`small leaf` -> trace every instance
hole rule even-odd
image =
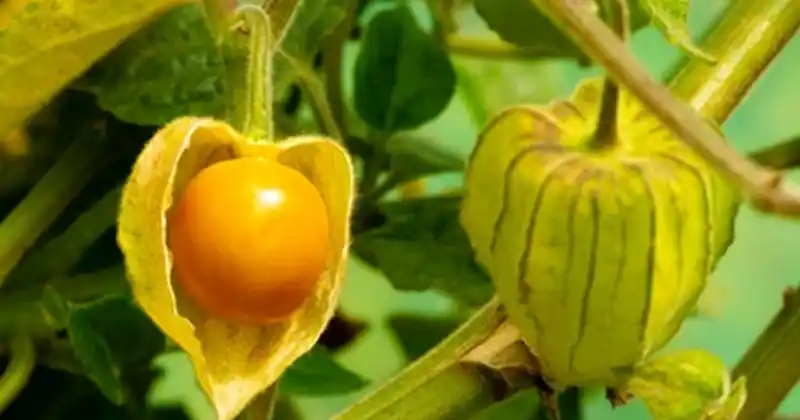
[[[517,392],[512,396],[494,404],[472,416],[469,420],[495,420],[499,419],[506,420],[531,420],[535,419],[539,406],[539,397],[537,389],[526,389]]]
[[[134,35],[114,51],[89,73],[85,81],[89,90],[97,96],[100,106],[111,112],[120,120],[142,125],[161,125],[182,115],[217,116],[224,112],[225,84],[225,68],[221,52],[217,47],[208,28],[203,11],[199,4],[189,4],[171,10]]]
[[[491,297],[493,290],[489,279],[473,260],[471,249],[464,232],[458,222],[459,197],[433,197],[391,203],[384,206],[388,221],[387,225],[356,236],[353,249],[358,256],[381,271],[398,290],[416,290],[434,289],[447,293],[469,304],[481,304]]]
[[[398,183],[409,181],[422,177],[438,173],[463,171],[464,167],[464,160],[453,153],[436,144],[435,140],[404,135],[394,137],[387,142],[387,149],[390,156],[390,167],[392,172],[393,180]]]
[[[709,62],[715,62],[716,58],[707,53],[695,45],[692,41],[687,28],[687,17],[690,6],[690,0],[639,0],[642,8],[651,17],[653,22],[661,31],[670,43],[677,46],[690,56],[701,58]]]
[[[701,419],[705,412],[718,406],[729,394],[731,387],[728,371],[724,363],[715,356],[703,350],[683,350],[653,359],[637,369],[628,386],[628,390],[636,396],[642,399],[655,419],[662,420]],[[733,402],[734,406],[742,397],[741,390],[736,390]]]
[[[474,0],[475,8],[480,16],[494,32],[507,42],[541,52],[541,59],[554,58],[573,58],[586,63],[588,59],[574,42],[529,0]],[[649,16],[639,7],[638,0],[628,0],[630,11],[632,33],[648,25]]]
[[[333,359],[332,355],[322,347],[315,346],[312,350],[302,356],[286,370],[280,381],[280,392],[298,396],[324,396],[345,394],[362,389],[368,383],[364,379],[343,367]]]
[[[455,71],[445,50],[419,27],[409,9],[402,5],[379,13],[371,20],[365,34],[360,52],[356,60],[354,95],[355,108],[361,118],[375,129],[387,132],[414,128],[434,119],[446,108],[455,92],[456,82]]]
[[[0,80],[0,136],[20,125],[25,119],[38,110],[75,77],[85,71],[97,60],[151,19],[185,0],[118,0],[111,8],[107,2],[47,0],[21,1],[0,1],[0,73],[4,75]]]
[[[134,297],[148,315],[168,337],[185,351],[193,364],[197,379],[212,403],[220,420],[228,420],[238,415],[251,399],[273,384],[294,361],[312,348],[334,313],[343,282],[348,252],[351,207],[354,194],[353,170],[348,153],[332,139],[304,136],[289,138],[278,144],[253,144],[225,123],[211,119],[186,117],[176,120],[161,129],[150,141],[139,156],[123,192],[118,227],[118,241],[123,252]],[[167,228],[165,215],[174,200],[197,173],[212,163],[247,156],[273,159],[302,173],[315,185],[327,206],[330,234],[330,251],[327,268],[319,280],[313,293],[288,320],[268,325],[241,325],[212,317],[201,310],[173,283],[171,254],[165,241]]]
[[[415,315],[411,314],[397,314],[391,316],[388,321],[390,328],[407,359],[412,361],[422,356],[461,325],[465,320],[463,317],[446,317],[448,318]]]
[[[164,337],[143,313],[129,299],[112,297],[91,304],[78,307],[70,313],[66,328],[70,342],[77,356],[85,366],[88,375],[97,385],[107,398],[118,405],[125,402],[125,391],[122,376],[126,367],[151,360],[157,354],[163,350],[165,344]]]

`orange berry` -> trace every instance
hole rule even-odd
[[[329,224],[326,205],[316,187],[299,172],[272,160],[256,158],[240,158],[216,163],[204,169],[191,180],[174,206],[169,219],[169,243],[172,253],[175,277],[185,293],[210,315],[239,323],[262,324],[285,319],[301,306],[312,292],[326,266],[329,244]]]

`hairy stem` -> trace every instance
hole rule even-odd
[[[333,420],[378,420],[404,418],[412,418],[422,420],[432,420],[444,418],[457,413],[479,409],[478,405],[489,405],[494,401],[486,378],[476,369],[459,365],[458,361],[473,348],[487,338],[501,324],[505,317],[497,300],[492,300],[479,310],[457,330],[433,349],[365,398],[336,416]]]
[[[597,127],[590,146],[597,149],[604,149],[613,146],[617,140],[618,115],[620,90],[615,82],[609,77],[605,77]],[[603,0],[603,8],[609,27],[619,36],[622,41],[627,42],[630,31],[630,14],[626,0]]]
[[[11,339],[9,356],[10,360],[8,365],[0,378],[0,414],[2,414],[14,400],[26,385],[35,367],[36,361],[35,349],[33,339],[27,336],[17,336]]]
[[[77,194],[111,161],[107,156],[108,148],[100,144],[98,139],[103,137],[91,129],[86,132],[80,133],[55,164],[30,191],[11,213],[0,224],[0,287],[25,253],[52,224]]]
[[[582,49],[584,53],[606,68],[609,75],[620,85],[637,97],[646,108],[660,119],[662,123],[706,159],[735,181],[753,200],[764,211],[787,214],[800,214],[800,192],[797,187],[786,182],[777,174],[760,166],[739,154],[727,144],[719,132],[691,107],[671,94],[670,90],[653,79],[623,43],[600,19],[587,9],[562,0],[529,0],[552,18]],[[793,22],[800,18],[800,3],[793,2],[784,8],[789,17],[784,18],[784,22]],[[764,1],[758,2],[748,2],[754,7],[768,7],[773,3],[785,4],[787,0]],[[782,30],[794,32],[795,25],[786,25]],[[740,13],[749,9],[741,7],[733,10]],[[740,19],[749,20],[752,16],[744,15]]]
[[[233,118],[246,137],[256,140],[274,141],[274,129],[272,119],[273,113],[272,68],[273,57],[276,48],[269,18],[265,12],[260,6],[252,5],[242,5],[236,10],[236,14],[244,24],[243,29],[248,33],[247,59],[244,68],[244,74],[234,67],[232,80],[237,77],[241,79],[237,84],[239,97],[234,97],[234,101],[242,101]],[[238,85],[244,81],[244,86]]]

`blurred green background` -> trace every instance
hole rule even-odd
[[[701,302],[702,317],[688,321],[668,349],[701,347],[715,353],[730,366],[734,365],[781,305],[781,292],[786,286],[797,285],[800,278],[800,260],[796,254],[800,243],[800,226],[784,220],[762,216],[746,208],[739,215],[735,242],[723,260]],[[351,259],[347,283],[341,302],[345,313],[368,323],[369,329],[351,346],[339,354],[338,359],[350,369],[377,384],[397,372],[407,362],[385,323],[389,314],[399,313],[448,314],[454,310],[454,303],[439,293],[400,293],[393,290],[387,281],[355,259]],[[769,145],[800,134],[800,123],[796,116],[800,111],[800,39],[796,39],[784,51],[723,128],[731,143],[743,152]],[[570,63],[551,62],[531,64],[455,58],[462,81],[478,83],[490,111],[517,102],[543,103],[555,96],[567,96],[582,77],[598,73],[597,69],[581,69]],[[169,354],[160,359],[167,373],[154,388],[152,399],[157,403],[183,403],[196,420],[213,419],[211,409],[194,382],[189,362],[181,354]],[[465,156],[471,150],[480,122],[473,121],[462,91],[441,117],[420,131]],[[633,49],[653,74],[662,75],[680,54],[651,28],[637,33],[633,41]],[[298,399],[297,404],[308,420],[326,420],[364,394],[360,393],[343,397]],[[591,401],[585,412],[589,420],[649,418],[642,405],[635,403],[612,412],[605,400],[598,398]],[[699,34],[728,2],[723,0],[696,0],[689,20],[694,34]],[[459,18],[464,33],[493,37],[476,16],[464,15]],[[460,175],[432,178],[430,188],[449,188],[460,185]],[[799,388],[782,406],[781,413],[800,413],[800,392]],[[430,23],[423,2],[414,2],[421,22]],[[348,66],[353,64],[358,47],[348,48],[345,59]],[[347,78],[344,85],[349,89],[353,82]]]

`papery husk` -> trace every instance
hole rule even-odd
[[[219,419],[228,420],[239,414],[252,398],[274,383],[287,367],[314,345],[334,313],[343,283],[350,239],[349,224],[355,187],[351,162],[347,152],[331,139],[314,136],[293,137],[276,144],[254,144],[225,123],[207,118],[186,117],[175,120],[158,131],[140,154],[122,196],[118,228],[118,241],[124,254],[129,280],[136,301],[165,334],[186,352],[193,364],[197,379],[214,406]],[[211,317],[195,306],[194,302],[183,295],[179,285],[173,279],[171,257],[167,243],[167,216],[175,199],[198,172],[215,162],[247,156],[257,156],[276,160],[301,172],[317,187],[327,205],[331,239],[328,265],[313,293],[299,310],[283,322],[262,326],[240,325]]]
[[[608,148],[595,148],[591,143],[597,123],[603,80],[591,79],[580,84],[569,101],[557,100],[546,107],[518,106],[506,109],[490,121],[480,136],[467,168],[465,194],[460,218],[479,263],[485,266],[509,315],[509,321],[519,329],[523,339],[540,362],[544,379],[557,390],[572,386],[622,386],[635,367],[671,340],[695,305],[715,265],[733,239],[733,223],[740,201],[737,188],[663,125],[627,92],[621,91],[615,143]]]

